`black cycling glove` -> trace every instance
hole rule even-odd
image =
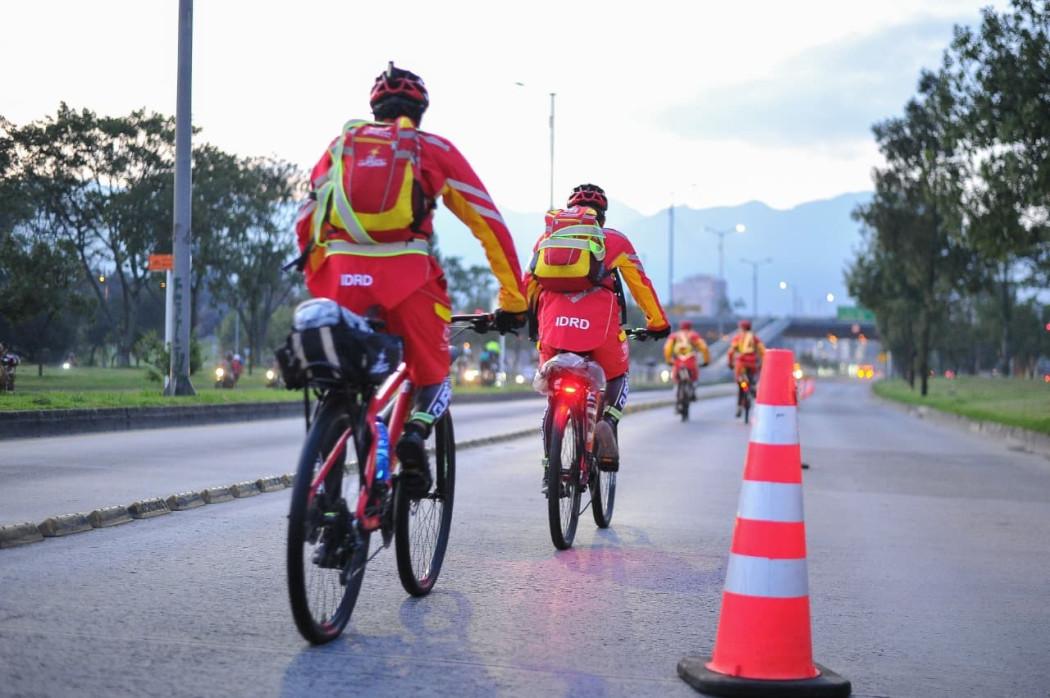
[[[657,330],[648,330],[647,333],[648,338],[654,340],[654,341],[668,337],[670,333],[670,326],[665,327],[665,328]]]
[[[509,312],[502,309],[497,309],[494,314],[494,324],[497,331],[501,334],[505,334],[521,328],[525,326],[527,319],[527,312]]]

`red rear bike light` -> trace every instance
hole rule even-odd
[[[574,386],[570,385],[568,386],[564,386],[562,389],[563,392],[571,394],[575,393],[578,389]]]

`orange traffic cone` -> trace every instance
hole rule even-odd
[[[722,696],[848,696],[851,692],[851,682],[812,661],[812,654],[801,475],[801,465],[792,351],[768,350],[765,354],[745,467],[714,650],[710,662],[698,657],[687,657],[678,662],[678,675],[700,692]]]

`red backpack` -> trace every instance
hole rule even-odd
[[[321,234],[323,225],[327,223],[346,232],[356,244],[373,244],[408,240],[412,238],[411,229],[427,211],[418,184],[420,177],[420,155],[419,134],[408,118],[402,117],[391,123],[353,120],[346,124],[342,134],[329,149],[332,163],[326,178],[319,184],[315,182],[317,205],[312,219],[314,243],[319,247],[326,246]]]
[[[599,284],[606,275],[603,263],[606,251],[604,233],[597,220],[597,212],[589,207],[577,206],[566,209],[555,209],[548,212],[545,217],[546,227],[544,237],[539,244],[530,263],[530,272],[543,289],[558,292],[575,292],[589,289]]]

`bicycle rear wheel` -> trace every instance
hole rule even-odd
[[[677,410],[680,415],[683,422],[687,421],[689,416],[690,403],[689,386],[684,382],[680,380],[677,386]]]
[[[414,596],[423,596],[431,591],[439,575],[447,548],[453,508],[455,477],[455,444],[451,413],[447,410],[443,417],[435,423],[428,449],[434,453],[435,469],[434,485],[426,497],[419,499],[410,499],[399,485],[395,494],[395,546],[398,572],[404,590]]]
[[[581,495],[580,486],[580,463],[583,452],[583,440],[582,417],[579,410],[566,405],[555,403],[552,407],[554,417],[549,436],[548,452],[549,456],[548,477],[548,515],[551,538],[555,547],[561,551],[572,546],[578,522]]]
[[[369,550],[370,534],[357,532],[351,509],[355,507],[360,489],[360,473],[354,438],[346,440],[325,480],[311,497],[312,482],[341,436],[353,423],[344,400],[333,398],[323,404],[312,425],[302,449],[292,492],[287,541],[287,577],[292,614],[296,625],[303,637],[313,644],[326,643],[338,637],[347,625],[359,594]]]

